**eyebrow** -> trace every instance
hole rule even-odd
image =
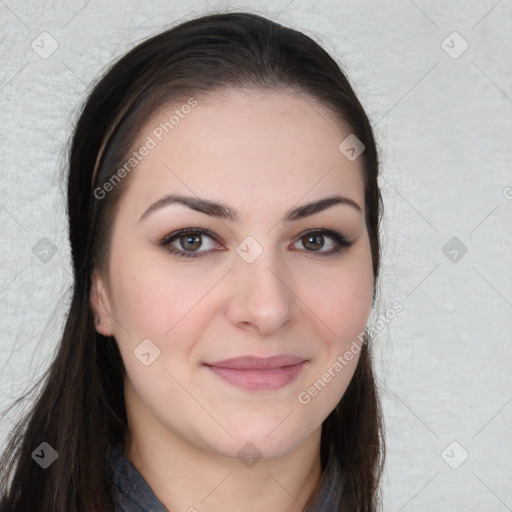
[[[174,204],[182,204],[194,210],[208,215],[214,217],[235,221],[239,221],[239,215],[237,211],[227,205],[210,200],[177,194],[168,194],[150,205],[140,217],[139,222],[154,212],[164,207]],[[283,221],[287,223],[301,219],[337,205],[346,205],[352,207],[362,214],[362,209],[356,202],[349,198],[338,195],[334,195],[294,208],[285,213]]]

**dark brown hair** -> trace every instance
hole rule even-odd
[[[250,13],[225,13],[205,16],[185,22],[144,41],[118,60],[93,87],[79,116],[70,144],[67,195],[70,243],[74,274],[72,299],[56,357],[47,371],[32,389],[41,388],[30,411],[12,432],[0,463],[0,511],[78,512],[96,510],[103,512],[114,510],[114,501],[107,477],[106,454],[109,443],[124,443],[129,433],[123,391],[124,366],[114,338],[100,335],[95,330],[90,300],[92,270],[106,267],[111,227],[119,199],[128,179],[123,180],[100,200],[93,191],[104,186],[126,159],[142,126],[159,107],[236,88],[279,90],[296,93],[323,106],[356,135],[365,146],[362,157],[364,166],[366,224],[370,240],[376,293],[380,260],[379,225],[382,215],[382,201],[377,181],[379,170],[377,148],[369,121],[346,77],[338,65],[317,43],[302,33]],[[345,477],[344,506],[346,511],[376,511],[380,503],[379,482],[384,461],[383,420],[373,372],[370,340],[367,336],[353,377],[341,401],[323,423],[321,445],[322,469],[326,466],[329,452],[333,447]],[[48,469],[41,469],[30,455],[44,440],[58,452],[58,457]]]

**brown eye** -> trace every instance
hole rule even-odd
[[[302,238],[303,244],[307,249],[314,251],[316,251],[322,248],[324,244],[324,239],[322,235],[316,234],[310,234],[312,235],[307,235]]]
[[[345,249],[353,245],[353,242],[346,239],[341,233],[331,230],[322,229],[309,232],[301,235],[297,240],[296,244],[300,242],[305,249],[307,253],[316,253],[315,256],[327,256],[342,252]],[[320,250],[326,248],[328,250]]]
[[[159,245],[172,254],[182,257],[200,257],[204,256],[213,250],[218,250],[218,245],[215,235],[207,230],[196,228],[187,228],[171,233],[160,240]]]
[[[193,234],[195,235],[191,235],[183,236],[178,239],[182,248],[186,250],[194,251],[200,248],[202,244],[201,235]]]

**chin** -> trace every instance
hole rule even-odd
[[[294,447],[300,443],[300,439],[295,443],[290,443],[290,439],[280,439],[275,442],[271,442],[262,435],[261,438],[251,438],[247,436],[242,436],[236,437],[221,445],[214,441],[210,446],[212,450],[217,454],[232,459],[237,459],[249,467],[259,460],[264,459],[273,459],[284,455],[291,451]]]
[[[279,421],[252,423],[246,425],[240,424],[235,428],[228,429],[233,437],[229,439],[226,435],[224,442],[219,444],[219,439],[212,440],[211,445],[214,450],[227,457],[236,458],[240,459],[242,462],[246,459],[273,459],[287,454],[299,445],[312,433],[301,429],[298,426],[291,423],[287,424],[293,414],[287,419],[280,418]]]

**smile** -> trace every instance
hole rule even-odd
[[[221,378],[234,386],[248,390],[275,390],[283,387],[290,383],[297,378],[308,361],[300,358],[289,356],[276,356],[272,358],[263,359],[250,357],[238,358],[205,365],[215,374]]]

